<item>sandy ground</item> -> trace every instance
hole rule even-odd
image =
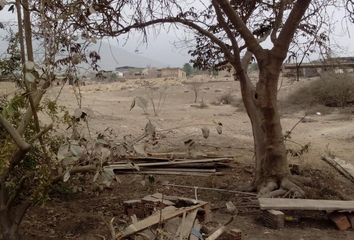
[[[220,105],[212,104],[222,95],[229,93],[240,99],[240,91],[238,83],[225,79],[217,79],[199,78],[203,83],[200,88],[199,95],[199,101],[203,100],[207,107],[203,108],[194,107],[192,85],[178,80],[166,81],[162,79],[154,79],[153,84],[163,90],[165,99],[156,117],[153,112],[150,99],[146,115],[138,105],[130,111],[131,103],[135,97],[144,96],[147,100],[151,95],[150,91],[142,84],[142,80],[130,80],[122,83],[94,84],[81,87],[82,107],[90,108],[94,113],[90,118],[90,127],[93,132],[98,132],[110,127],[121,136],[129,134],[136,136],[141,135],[146,124],[149,120],[156,126],[158,131],[165,134],[165,141],[157,147],[155,151],[172,151],[176,149],[183,149],[183,141],[191,138],[197,141],[197,148],[204,149],[213,149],[221,154],[234,154],[239,165],[252,167],[253,143],[250,122],[242,106]],[[131,179],[136,186],[131,190],[128,184],[117,185],[117,189],[99,196],[105,201],[98,200],[97,196],[81,194],[72,197],[68,200],[59,199],[50,201],[45,206],[33,209],[25,221],[24,226],[32,226],[35,230],[25,232],[28,239],[100,239],[93,237],[95,233],[107,232],[99,219],[94,218],[97,212],[103,212],[109,216],[122,214],[121,201],[130,199],[129,197],[141,197],[148,193],[159,191],[168,193],[172,189],[166,189],[158,186],[148,189],[139,185],[140,177]],[[319,175],[319,180],[333,177],[337,179],[340,187],[346,182],[319,159],[328,149],[339,157],[344,159],[354,164],[354,122],[351,115],[341,113],[340,109],[331,109],[331,113],[318,115],[316,108],[295,110],[290,105],[282,109],[282,124],[284,132],[291,129],[307,112],[314,112],[306,117],[307,121],[298,125],[293,132],[291,140],[301,144],[310,143],[310,151],[299,158],[289,158],[290,162],[298,163],[305,168],[320,169],[330,175]],[[354,239],[354,232],[337,232],[333,226],[324,220],[302,222],[298,224],[291,224],[283,230],[271,230],[265,227],[257,220],[258,212],[251,214],[242,214],[235,219],[232,226],[240,228],[245,232],[245,239],[288,239],[292,240],[309,239]],[[66,106],[72,113],[78,106],[72,86],[65,86],[59,98],[59,104]],[[210,184],[217,187],[231,188],[238,185],[239,173],[246,174],[240,169],[228,178],[223,177]],[[306,79],[295,83],[285,79],[279,94],[281,102],[285,100],[290,93],[310,80]],[[217,207],[235,196],[228,194],[220,194],[210,195],[200,196]],[[191,178],[177,178],[168,179],[174,183],[180,183],[209,185],[208,181]],[[0,82],[0,94],[12,94],[14,89],[12,84]],[[226,222],[228,217],[221,211],[215,211],[215,222]],[[54,99],[60,91],[60,87],[55,87],[47,93],[46,98]],[[211,131],[209,139],[203,139],[201,132],[201,127],[209,127]],[[223,123],[223,132],[220,136],[214,128],[218,122]],[[154,98],[157,105],[160,91],[154,91]],[[298,148],[296,143],[288,143],[288,148]],[[76,214],[90,212],[89,216],[80,217]],[[241,179],[251,180],[251,174]],[[187,191],[183,191],[179,194],[192,195]],[[43,227],[47,233],[40,231]],[[48,222],[42,221],[47,218]]]

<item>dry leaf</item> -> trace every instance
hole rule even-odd
[[[203,136],[206,140],[209,136],[210,132],[209,128],[204,127],[201,129],[202,131]]]
[[[222,125],[218,125],[216,128],[218,134],[222,134]]]
[[[136,101],[134,97],[132,104],[131,102],[130,111],[135,107],[135,105]]]

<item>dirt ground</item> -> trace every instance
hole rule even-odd
[[[164,139],[151,150],[156,152],[185,151],[183,142],[188,139],[193,139],[196,143],[196,152],[212,151],[222,156],[234,155],[233,171],[226,172],[224,176],[207,177],[176,177],[156,176],[154,183],[149,183],[146,177],[137,175],[121,176],[121,183],[116,183],[112,188],[101,191],[90,191],[89,181],[82,181],[83,189],[77,192],[68,185],[59,186],[51,195],[51,199],[43,205],[31,209],[24,221],[22,228],[25,239],[104,239],[99,236],[109,236],[109,231],[102,218],[107,220],[116,216],[116,221],[125,220],[122,204],[125,200],[136,199],[155,192],[190,197],[194,197],[194,191],[163,186],[166,182],[177,184],[222,188],[231,190],[251,181],[253,165],[253,142],[250,122],[241,104],[214,104],[220,96],[230,93],[240,100],[240,91],[238,83],[228,79],[211,79],[207,77],[199,77],[198,81],[203,81],[199,93],[199,100],[203,102],[203,109],[193,102],[194,97],[191,83],[174,80],[155,79],[151,81],[164,92],[165,101],[161,101],[161,109],[155,117],[151,105],[147,109],[147,115],[138,105],[130,111],[132,100],[138,96],[151,96],[141,80],[129,80],[124,82],[92,84],[81,87],[82,107],[90,108],[94,114],[90,118],[90,127],[93,132],[98,132],[110,127],[121,136],[130,134],[137,136],[143,133],[146,122],[150,119]],[[308,198],[339,199],[354,199],[353,185],[338,174],[319,158],[327,151],[354,164],[354,115],[339,109],[312,106],[306,109],[286,104],[286,96],[311,79],[302,79],[299,83],[284,79],[279,95],[282,117],[282,124],[284,132],[290,129],[307,113],[306,121],[302,122],[294,129],[291,140],[296,143],[289,142],[287,147],[293,149],[299,148],[297,143],[305,144],[310,143],[309,151],[300,157],[289,157],[289,161],[300,165],[301,174],[312,178],[312,182],[304,187]],[[244,234],[244,239],[306,240],[317,239],[354,239],[354,231],[340,232],[321,214],[302,219],[298,222],[287,223],[285,229],[275,230],[264,227],[259,219],[260,213],[256,208],[246,207],[240,209],[231,226],[241,229]],[[213,221],[210,226],[215,227],[227,221],[231,215],[224,210],[226,201],[240,202],[244,201],[240,195],[199,190],[199,198],[211,203],[213,211]],[[73,112],[78,106],[72,86],[64,86],[58,102],[67,107]],[[0,82],[0,93],[12,93],[13,85]],[[55,87],[48,92],[47,98],[54,99],[60,91],[60,87]],[[210,135],[208,139],[202,138],[201,127],[210,127]],[[219,121],[223,124],[223,132],[220,136],[214,128]],[[158,91],[155,91],[155,103],[158,103]]]

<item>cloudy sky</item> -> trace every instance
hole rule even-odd
[[[190,58],[188,54],[187,44],[184,44],[184,40],[192,39],[190,34],[187,34],[183,27],[176,29],[177,28],[163,29],[157,33],[150,34],[147,44],[143,44],[140,34],[131,34],[128,40],[124,36],[117,39],[110,39],[109,42],[112,46],[118,46],[132,53],[162,62],[168,66],[180,66],[189,61]],[[331,38],[331,44],[340,46],[340,48],[335,47],[335,54],[339,56],[354,56],[354,24],[348,25],[346,21],[343,21],[344,11],[340,12],[336,12],[333,16],[333,22],[330,23],[335,30]],[[0,12],[0,22],[7,23],[14,23],[16,19],[15,14],[9,13],[5,9]],[[3,31],[0,34],[3,35]]]

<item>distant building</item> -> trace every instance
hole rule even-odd
[[[179,68],[163,68],[158,70],[158,77],[167,78],[186,78],[186,72]]]
[[[303,77],[312,77],[319,76],[322,72],[331,71],[338,73],[350,72],[354,72],[354,57],[338,57],[334,58],[329,58],[324,61],[315,61],[308,63],[302,63],[301,65],[293,64],[283,64],[284,73],[289,76],[295,76],[297,75]]]
[[[123,66],[121,67],[116,67],[115,71],[121,73],[122,77],[130,79],[141,78],[143,75],[142,70],[143,72],[143,68],[139,68],[128,66]]]
[[[148,79],[151,78],[158,78],[159,76],[159,69],[153,67],[150,67],[146,68],[142,71],[143,77]]]
[[[115,71],[118,77],[121,77],[118,73],[122,74],[124,78],[131,79],[142,79],[161,78],[186,78],[186,74],[182,69],[178,68],[166,68],[158,69],[154,67],[140,68],[128,66],[124,66],[122,67],[117,67],[116,66]]]

